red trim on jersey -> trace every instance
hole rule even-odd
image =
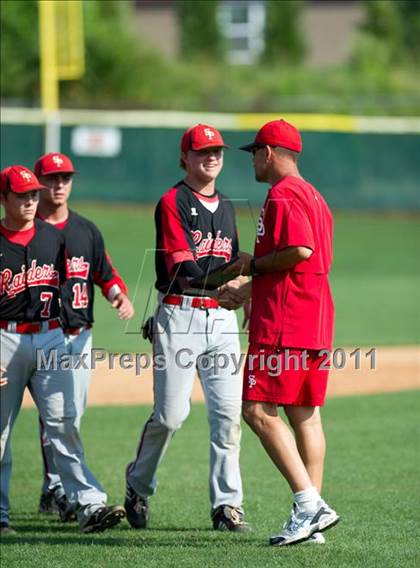
[[[167,255],[167,262],[168,268],[170,265],[170,273],[172,273],[174,266],[182,262],[189,261],[195,261],[194,254],[190,251],[177,251],[175,252]]]
[[[161,245],[165,252],[165,257],[168,273],[171,274],[176,263],[188,260],[195,260],[194,256],[186,237],[182,221],[178,211],[176,199],[177,197],[177,188],[171,188],[161,199],[161,214],[162,236],[162,241]]]
[[[36,217],[42,220],[43,221],[53,225],[53,226],[59,230],[63,230],[66,226],[68,222],[69,216],[63,221],[56,223],[53,222],[46,219],[40,214],[37,211]]]
[[[113,265],[109,254],[105,251],[106,258],[112,269],[113,278],[107,282],[103,281],[100,272],[94,272],[93,279],[94,283],[100,287],[103,294],[105,298],[108,298],[108,294],[111,289],[114,285],[118,285],[120,289],[123,294],[128,294],[128,288],[126,284]]]
[[[61,222],[57,223],[52,223],[56,229],[57,228],[59,230],[63,230],[66,226],[68,222],[68,217],[67,219]]]
[[[9,241],[15,244],[18,244],[23,246],[27,246],[34,236],[36,231],[35,224],[29,229],[25,230],[17,231],[12,231],[6,228],[0,224],[0,231],[5,237]]]
[[[220,201],[219,200],[219,196],[217,193],[211,196],[207,196],[199,193],[198,192],[194,192],[194,193],[199,200],[204,202],[208,202],[212,203]]]

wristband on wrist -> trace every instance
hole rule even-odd
[[[256,267],[256,260],[253,256],[250,262],[250,268],[251,276],[258,276],[259,274]]]

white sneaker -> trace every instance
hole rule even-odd
[[[316,544],[316,545],[325,544],[326,540],[324,536],[321,532],[314,532],[310,537],[305,540],[300,542],[301,545],[305,545]]]
[[[314,512],[306,512],[300,509],[296,503],[293,504],[293,509],[290,517],[283,527],[283,530],[278,534],[271,537],[269,543],[274,546],[285,546],[291,544],[296,544],[300,542],[305,541],[315,533],[326,530],[338,523],[339,517],[336,512],[327,505],[324,501],[320,501],[318,509]]]

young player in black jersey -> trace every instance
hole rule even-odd
[[[75,169],[69,157],[61,153],[50,153],[40,157],[34,166],[35,173],[46,189],[41,194],[37,215],[45,221],[54,225],[64,237],[67,255],[67,268],[68,278],[62,290],[62,318],[66,343],[69,353],[76,356],[87,354],[86,360],[90,361],[92,342],[91,328],[93,323],[94,289],[96,284],[104,296],[118,312],[118,316],[123,320],[130,319],[134,314],[134,309],[127,295],[127,286],[113,266],[110,258],[105,249],[104,239],[95,224],[70,209],[68,205]],[[71,520],[74,513],[70,508],[62,508],[64,491],[52,457],[50,442],[46,436],[41,421],[41,445],[43,453],[44,478],[39,507],[40,513],[51,514],[57,510],[57,501],[60,505],[59,513],[63,521]],[[78,428],[87,404],[87,398],[91,377],[91,369],[81,368],[73,369],[74,385],[74,399],[77,415],[76,423]]]
[[[171,439],[189,414],[191,393],[197,367],[206,400],[210,430],[210,495],[213,529],[243,532],[251,529],[244,519],[242,504],[242,487],[239,463],[242,378],[239,372],[235,373],[233,360],[238,361],[240,354],[236,314],[221,307],[217,299],[203,294],[202,290],[189,290],[194,279],[205,275],[208,270],[228,263],[238,252],[238,240],[233,206],[230,201],[216,190],[215,181],[223,166],[223,149],[225,145],[220,132],[211,126],[200,124],[186,130],[181,143],[181,165],[186,171],[186,177],[162,196],[156,209],[156,287],[159,293],[159,304],[155,316],[153,349],[155,357],[162,358],[164,365],[154,365],[154,410],[143,429],[135,459],[127,467],[127,491],[125,505],[128,520],[133,528],[145,528],[149,519],[148,497],[154,494],[157,484],[157,470]],[[209,365],[200,364],[203,355],[207,357]]]
[[[100,532],[118,523],[126,514],[120,506],[106,507],[106,494],[84,462],[82,445],[76,424],[72,373],[55,365],[67,352],[60,320],[60,288],[66,277],[66,262],[64,238],[54,227],[35,218],[40,190],[46,191],[32,172],[23,166],[11,166],[1,172],[1,201],[6,213],[0,224],[0,365],[8,380],[1,393],[1,445],[0,526],[1,534],[10,534],[9,489],[12,463],[10,441],[11,430],[21,406],[24,389],[28,387],[36,404],[51,445],[54,460],[71,504],[79,504],[77,515],[82,532]],[[52,367],[41,362],[50,360],[51,356]]]

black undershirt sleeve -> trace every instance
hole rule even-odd
[[[174,277],[182,290],[187,289],[190,285],[190,283],[193,279],[198,278],[204,275],[204,271],[200,268],[196,262],[189,260],[177,264],[174,268]]]

